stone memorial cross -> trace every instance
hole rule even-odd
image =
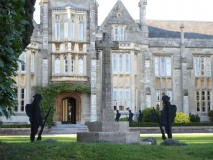
[[[119,42],[115,41],[111,41],[111,37],[106,33],[103,33],[103,37],[102,40],[100,40],[96,41],[96,50],[103,50],[103,55],[102,62],[103,60],[102,71],[102,101],[103,117],[103,121],[114,121],[114,112],[112,108],[112,76],[111,57],[111,50],[118,50],[119,48]]]

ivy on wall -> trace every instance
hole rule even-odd
[[[51,84],[45,87],[39,86],[35,86],[34,88],[35,94],[39,94],[42,96],[42,100],[40,105],[42,117],[44,118],[48,111],[50,107],[53,107],[46,122],[49,128],[50,127],[53,125],[53,120],[55,108],[55,104],[57,96],[62,92],[71,91],[77,91],[86,93],[90,93],[91,91],[90,84],[88,83],[85,84],[81,83],[74,83],[70,84],[66,83],[58,83],[54,84]]]

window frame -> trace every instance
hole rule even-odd
[[[35,60],[34,59],[35,55],[34,57],[34,53],[31,53],[31,71],[33,74],[35,70],[34,63]]]
[[[84,74],[84,62],[82,57],[79,57],[78,61],[79,59],[79,74],[82,75]]]
[[[68,59],[66,55],[64,58],[64,73],[68,73]]]
[[[20,55],[21,62],[22,60],[21,65],[21,70],[22,72],[26,71],[26,52],[22,52],[21,57]]]
[[[79,25],[79,40],[81,40],[81,42],[84,38],[83,24],[83,22],[80,22]]]
[[[65,22],[64,25],[64,38],[67,39],[68,37],[68,22]]]
[[[211,77],[211,57],[209,56],[201,55],[203,56],[197,55],[199,56],[194,56],[194,73],[195,77]],[[203,60],[202,62],[200,61]],[[202,68],[203,66],[203,70]],[[203,71],[203,75],[202,73]]]
[[[74,39],[75,37],[75,24],[72,20],[71,25],[71,39]]]
[[[55,23],[55,38],[56,40],[60,40],[60,23],[56,22],[58,23]]]
[[[60,74],[60,57],[57,56],[55,59],[55,74]]]

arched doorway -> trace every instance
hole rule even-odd
[[[66,124],[74,124],[81,123],[81,93],[77,92],[63,92],[57,97],[56,106],[56,110],[55,114],[54,119],[55,122],[61,124],[59,123]]]
[[[62,100],[63,111],[62,118],[62,124],[76,124],[76,100],[74,98],[68,97],[70,98],[66,98]]]

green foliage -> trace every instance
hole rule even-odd
[[[189,115],[182,112],[176,112],[176,116],[174,122],[175,123],[189,123],[190,121]]]
[[[84,84],[82,83],[74,83],[70,84],[66,83],[58,83],[54,84],[51,84],[45,87],[39,86],[34,87],[35,92],[37,95],[37,93],[41,95],[42,97],[41,105],[40,105],[42,117],[44,118],[50,107],[52,107],[54,108],[57,96],[62,92],[71,91],[77,91],[81,92],[90,93],[90,87],[89,83]],[[54,109],[52,109],[50,113],[46,122],[49,127],[51,127],[53,124]]]
[[[184,142],[179,142],[178,140],[172,139],[165,139],[162,143],[161,141],[161,145],[166,146],[186,146],[189,145]]]
[[[35,0],[0,0],[0,23],[1,21],[0,30],[0,38],[1,36],[0,43],[0,116],[4,116],[8,118],[12,115],[14,115],[14,109],[17,104],[16,101],[17,97],[14,86],[15,82],[13,77],[17,75],[16,70],[17,72],[18,66],[18,59],[21,53],[24,49],[29,44],[33,29],[32,20],[34,8]]]
[[[213,123],[211,122],[199,123],[201,122],[191,122],[187,123],[173,123],[172,126],[213,126]],[[144,122],[140,123],[134,122],[136,123],[130,123],[129,126],[132,127],[159,127],[159,124],[157,123]]]
[[[213,110],[210,110],[208,113],[209,118],[212,123],[213,121]]]
[[[128,121],[128,118],[120,118],[119,121]]]
[[[2,128],[29,128],[32,126],[29,124],[4,124],[3,123]],[[1,128],[1,127],[0,126],[0,128]]]
[[[196,114],[193,114],[189,113],[190,121],[193,122],[200,122],[200,118],[198,114],[194,115]]]
[[[147,108],[142,111],[143,117],[142,122],[150,122],[150,118],[153,111],[153,108]],[[154,122],[158,122],[158,118],[156,117],[155,116]],[[160,113],[157,109],[156,112],[158,115],[159,117]]]
[[[147,137],[143,139],[140,141],[147,142],[151,142],[151,145],[156,145],[157,141],[155,138],[151,137]]]

